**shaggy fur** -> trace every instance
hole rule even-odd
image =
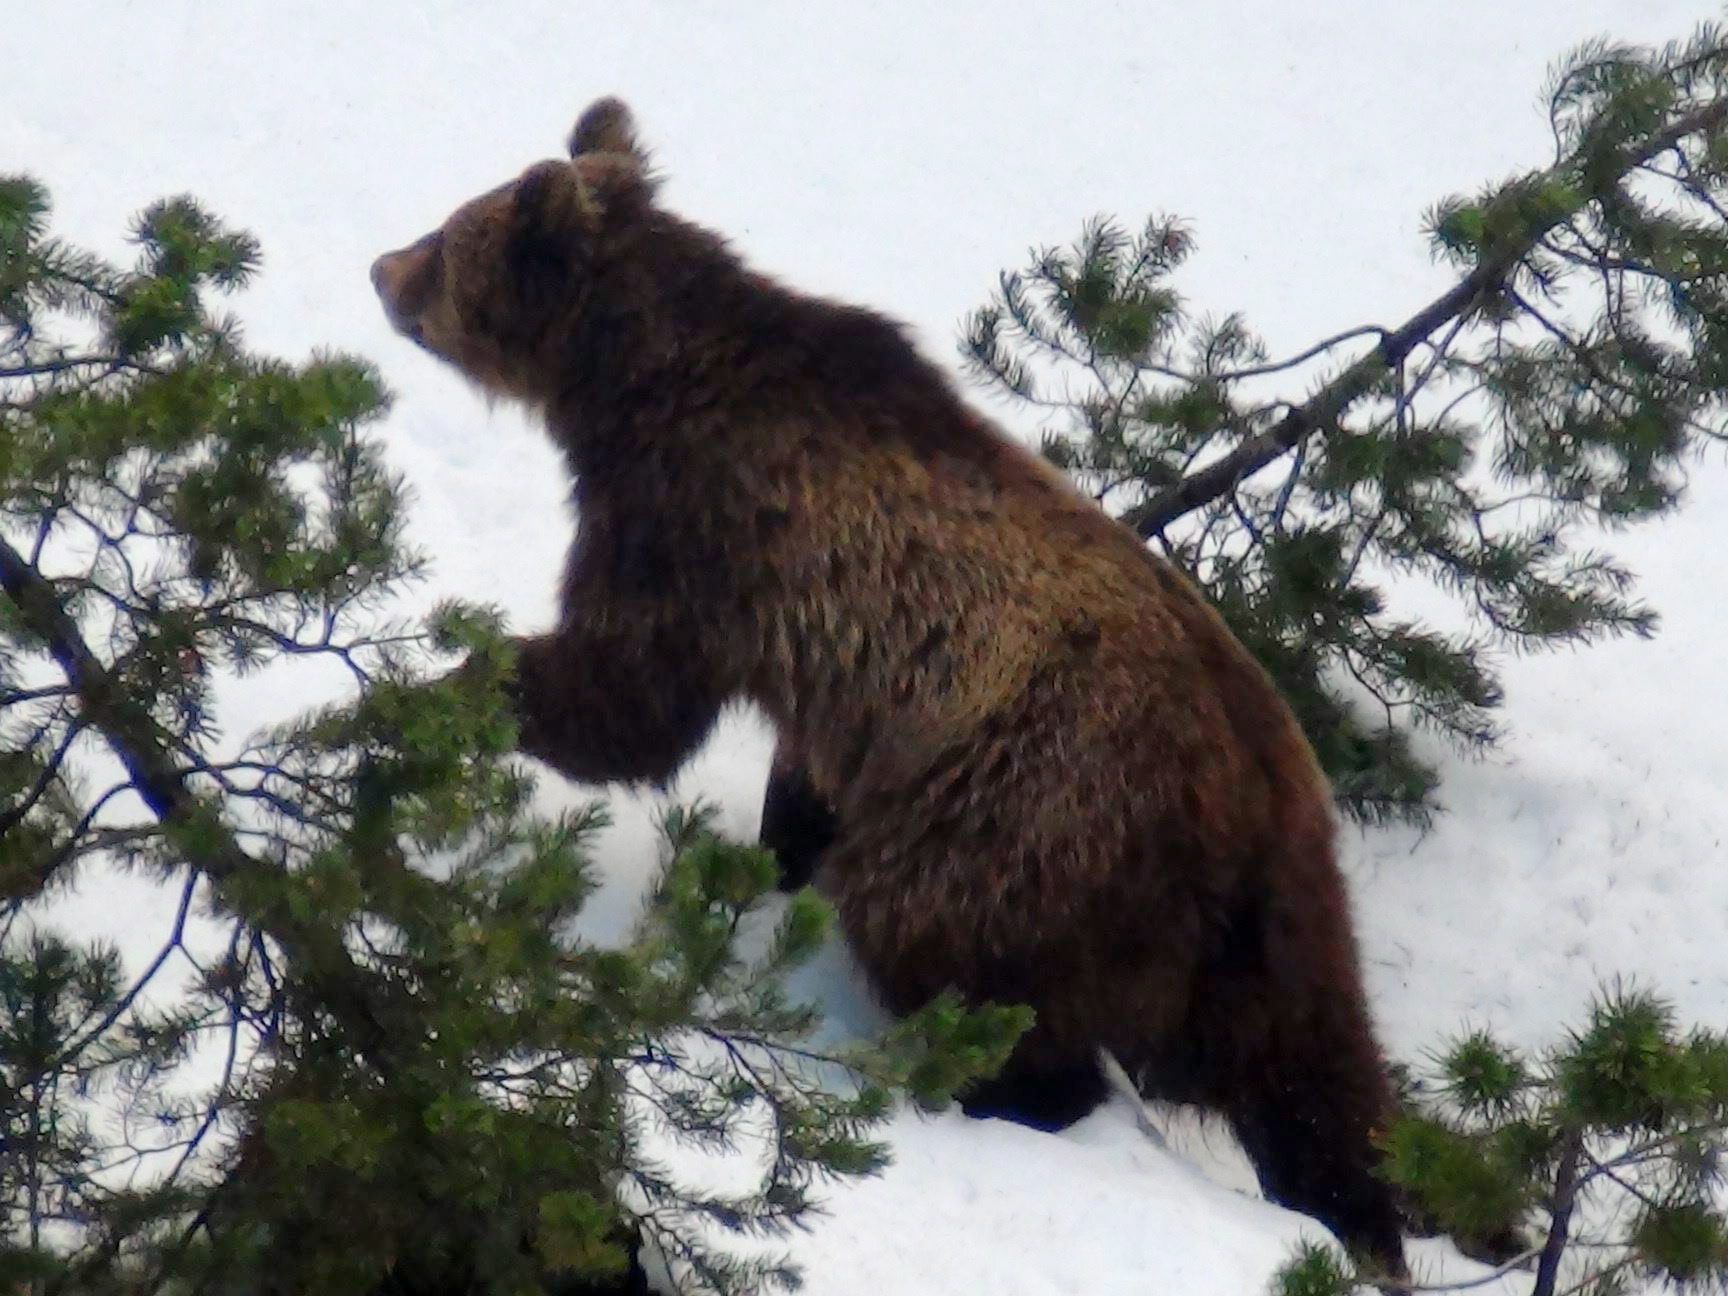
[[[1038,1018],[1004,1075],[969,1106],[1058,1127],[1103,1096],[1096,1051],[1106,1046],[1152,1095],[1207,1105],[1230,1117],[1270,1197],[1319,1218],[1380,1264],[1401,1267],[1398,1219],[1370,1139],[1389,1111],[1388,1089],[1361,988],[1326,781],[1295,721],[1266,675],[1192,586],[1050,467],[973,412],[892,323],[869,311],[803,296],[746,269],[717,237],[661,209],[624,107],[602,100],[577,123],[570,161],[547,161],[456,211],[439,231],[378,261],[373,276],[395,326],[484,387],[540,410],[571,471],[580,531],[564,572],[559,627],[522,643],[519,683],[524,747],[577,780],[667,780],[696,748],[729,700],[754,701],[778,726],[783,774],[808,784],[806,827],[782,835],[804,842],[853,946],[892,1010],[911,1011],[948,986],[976,999],[1031,1003]]]

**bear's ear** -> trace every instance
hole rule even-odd
[[[634,119],[629,109],[617,97],[605,97],[594,102],[580,115],[569,137],[569,151],[572,158],[593,154],[619,154],[632,158],[639,164],[645,164],[648,159],[636,136]]]
[[[518,220],[524,227],[541,231],[572,230],[594,227],[601,211],[596,196],[569,162],[548,161],[536,164],[523,173],[516,185],[516,209]]]

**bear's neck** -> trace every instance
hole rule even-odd
[[[756,432],[771,426],[806,421],[838,400],[855,399],[860,408],[906,403],[925,421],[940,408],[958,409],[958,399],[941,371],[918,356],[896,323],[874,312],[799,294],[745,268],[723,248],[682,261],[628,265],[610,282],[597,285],[564,367],[566,381],[548,411],[552,431],[577,477],[623,472],[646,455],[655,460],[672,449],[667,440],[681,440],[681,462],[756,449]]]

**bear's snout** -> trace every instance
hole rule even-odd
[[[439,235],[435,232],[407,247],[384,253],[371,264],[370,278],[392,327],[414,340],[419,340],[421,332],[419,320],[431,297],[437,279]]]

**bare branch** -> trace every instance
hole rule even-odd
[[[45,763],[34,784],[19,802],[0,815],[0,835],[22,821],[47,793],[57,778],[70,748],[83,729],[83,722],[75,717],[68,724],[55,750]]]
[[[1531,1296],[1553,1296],[1560,1263],[1566,1248],[1571,1217],[1576,1202],[1579,1162],[1583,1152],[1583,1135],[1574,1130],[1561,1143],[1550,1209],[1550,1226],[1539,1259]]]
[[[1228,382],[1275,374],[1295,368],[1331,350],[1345,342],[1358,338],[1371,336],[1384,341],[1389,332],[1381,325],[1364,325],[1339,332],[1314,344],[1303,351],[1285,359],[1236,370],[1222,371],[1209,376],[1220,382]]]

